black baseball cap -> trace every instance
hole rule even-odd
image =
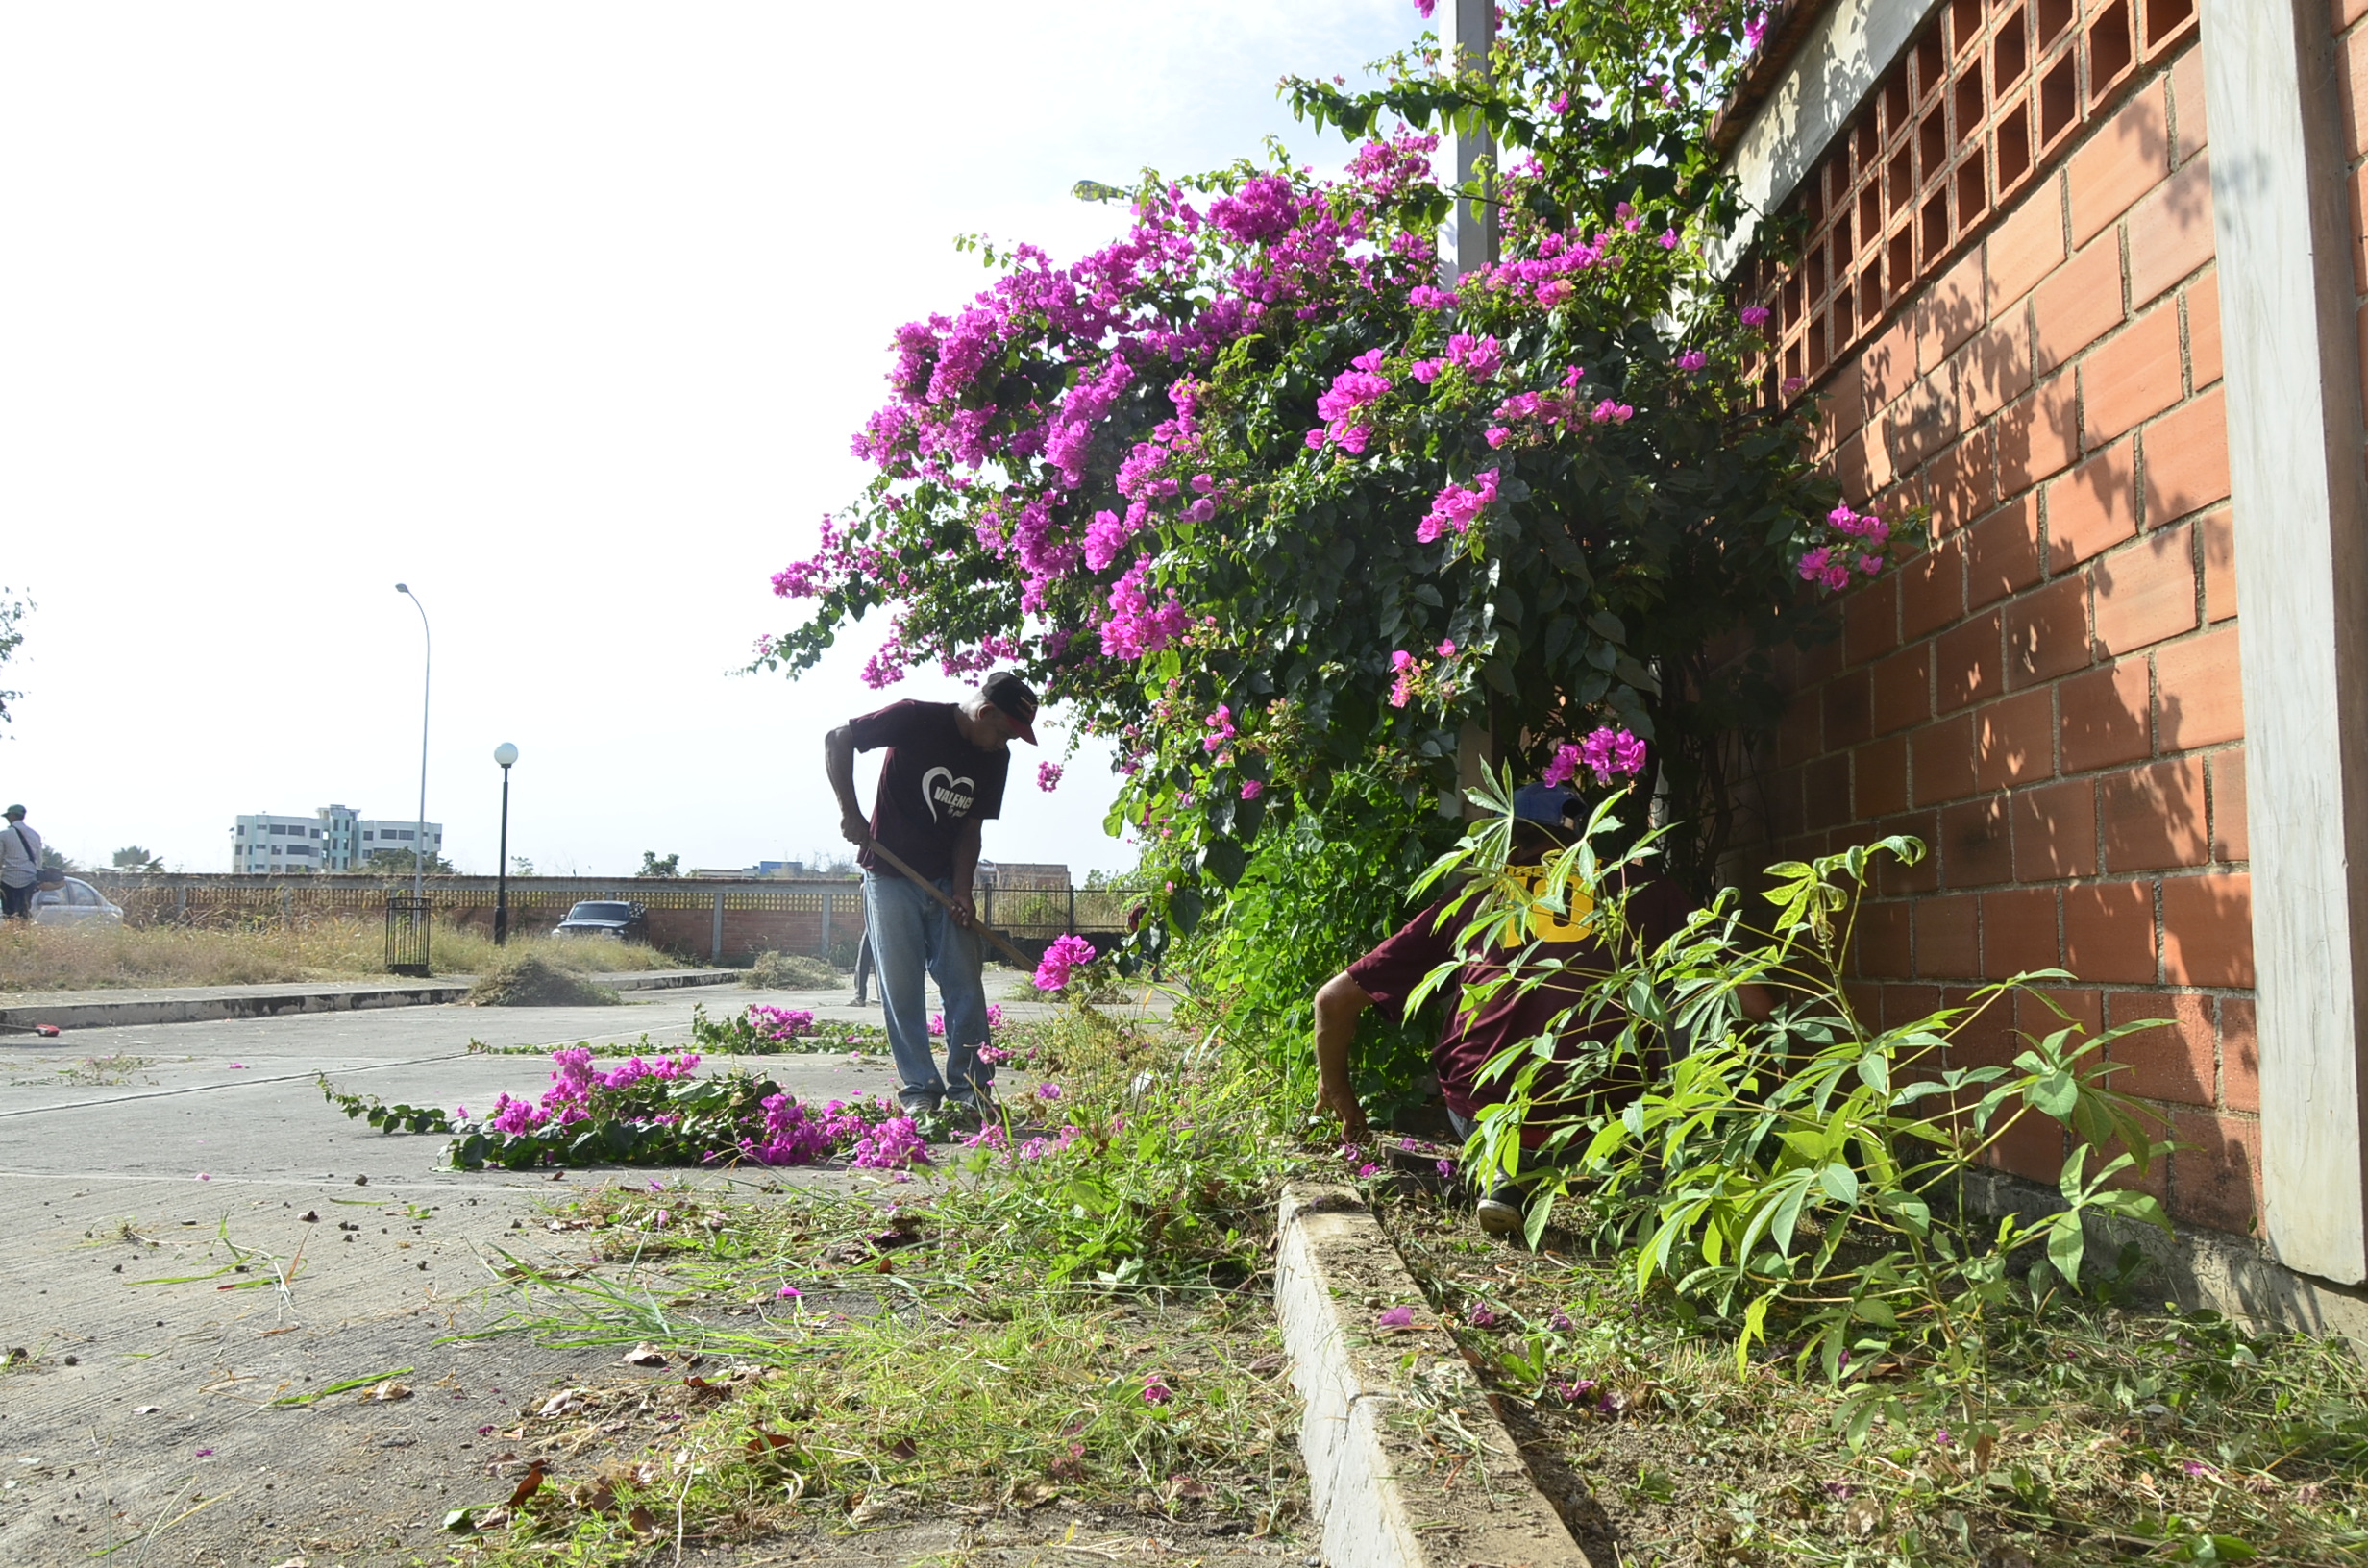
[[[989,674],[980,689],[986,699],[1015,722],[1021,736],[1032,745],[1039,744],[1031,723],[1040,704],[1036,694],[1015,672],[998,671]]]

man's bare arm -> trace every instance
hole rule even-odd
[[[1324,983],[1315,997],[1315,1051],[1319,1075],[1320,1103],[1341,1118],[1344,1138],[1352,1141],[1363,1139],[1369,1130],[1350,1080],[1349,1059],[1359,1016],[1372,1004],[1372,998],[1344,970]]]
[[[841,831],[848,842],[862,845],[870,841],[869,825],[860,808],[853,776],[854,744],[850,726],[841,725],[826,735],[826,773],[842,811]]]

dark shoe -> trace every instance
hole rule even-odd
[[[935,1115],[939,1113],[943,1096],[921,1091],[901,1091],[899,1096],[900,1107],[902,1114],[908,1116]]]

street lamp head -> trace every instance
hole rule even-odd
[[[519,755],[518,748],[512,744],[506,742],[498,745],[493,753],[494,759],[501,768],[507,770],[515,763]]]
[[[402,582],[398,582],[395,586],[399,593],[408,594],[409,590],[407,583]]]

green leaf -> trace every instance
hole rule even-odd
[[[2080,1090],[2077,1078],[2069,1071],[2054,1071],[2040,1077],[2027,1089],[2025,1097],[2032,1106],[2053,1118],[2061,1121],[2069,1117],[2078,1102]]]
[[[1848,1164],[1838,1162],[1827,1164],[1819,1173],[1819,1186],[1836,1201],[1845,1206],[1855,1206],[1858,1200],[1860,1188],[1858,1175]]]
[[[2048,1224],[2047,1255],[2050,1262],[2067,1283],[2077,1286],[2084,1249],[2084,1232],[2078,1210],[2053,1215]]]

